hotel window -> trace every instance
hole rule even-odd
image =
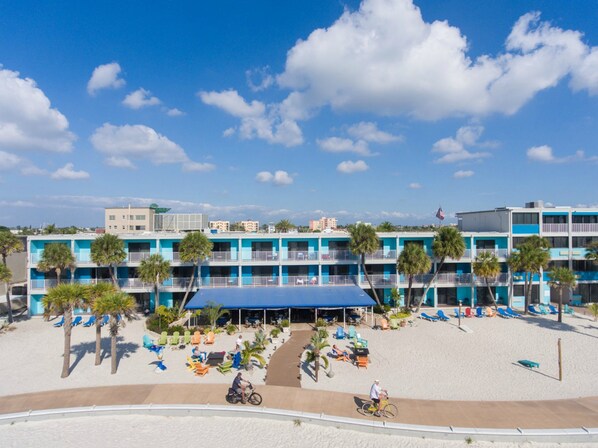
[[[584,236],[580,237],[573,237],[572,241],[573,245],[573,248],[586,248],[591,244],[595,242],[598,242],[598,236]]]
[[[595,263],[591,261],[583,260],[573,260],[573,271],[580,272],[594,272],[598,271],[598,264]]]
[[[544,237],[549,241],[550,247],[555,248],[567,248],[569,247],[568,242],[568,237]]]
[[[145,215],[136,215],[135,218],[137,220],[145,220],[146,216],[145,218]]]
[[[514,225],[537,225],[539,222],[539,217],[538,213],[513,213],[512,217]]]
[[[513,237],[513,246],[514,248],[518,248],[521,244],[525,243],[525,240],[528,238],[526,237]]]
[[[514,285],[513,288],[513,295],[517,297],[525,296],[524,295],[524,285]]]
[[[567,222],[567,216],[565,215],[560,215],[556,216],[550,215],[543,215],[542,219],[543,223],[548,224],[566,224]]]
[[[598,215],[574,215],[572,219],[573,224],[574,223],[582,223],[584,224],[588,223],[593,224],[598,223]]]
[[[114,219],[115,221],[115,215],[109,215],[109,220],[113,221]]]
[[[566,260],[554,260],[549,262],[548,266],[547,271],[551,271],[555,268],[568,268],[568,261]]]

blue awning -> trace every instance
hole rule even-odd
[[[374,306],[376,302],[363,290],[357,286],[328,286],[324,287],[267,287],[245,288],[214,288],[200,289],[185,306],[186,309],[202,309],[210,302],[221,305],[225,309],[261,309],[306,308],[340,308]]]

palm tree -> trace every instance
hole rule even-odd
[[[528,308],[531,303],[531,295],[533,283],[533,278],[534,274],[539,274],[542,270],[547,268],[550,260],[549,248],[550,246],[549,242],[544,238],[535,235],[525,239],[524,243],[519,246],[517,252],[513,252],[508,261],[510,268],[517,272],[523,272],[524,276],[524,293],[525,297],[524,314],[528,314]]]
[[[93,241],[91,245],[91,260],[99,266],[107,266],[109,270],[112,281],[115,288],[118,289],[117,272],[117,266],[125,260],[127,255],[124,246],[124,242],[117,235],[111,234],[104,234]]]
[[[212,302],[208,302],[203,309],[201,314],[208,318],[208,320],[213,331],[216,327],[217,320],[222,317],[229,314],[229,311],[222,309],[222,304],[216,304]]]
[[[193,284],[194,284],[196,272],[198,268],[199,263],[210,256],[213,248],[213,243],[208,239],[206,235],[201,232],[191,232],[184,237],[179,246],[180,256],[181,261],[186,263],[191,262],[193,265],[192,275],[185,294],[179,309],[179,313],[182,313]]]
[[[276,232],[282,233],[286,233],[290,230],[295,228],[296,226],[286,219],[284,219],[275,224],[275,228]]]
[[[458,260],[462,258],[465,252],[465,243],[459,230],[454,227],[442,227],[437,231],[432,244],[432,248],[435,258],[441,259],[432,278],[426,287],[417,305],[416,312],[419,312],[422,303],[432,285],[436,279],[447,257],[448,258]]]
[[[85,291],[85,286],[78,284],[61,284],[49,290],[47,295],[43,297],[42,302],[44,309],[44,316],[48,318],[51,314],[58,315],[62,315],[64,318],[63,331],[64,329],[64,357],[61,378],[65,378],[69,376],[70,361],[72,320],[73,313],[76,308],[80,308],[86,306]]]
[[[490,294],[491,299],[495,309],[498,309],[495,297],[490,286],[489,281],[491,279],[496,279],[496,278],[500,272],[500,265],[495,254],[489,251],[482,251],[477,255],[473,264],[473,271],[476,276],[484,278],[486,286]]]
[[[307,351],[306,356],[306,361],[309,363],[314,362],[315,381],[318,382],[320,364],[320,360],[322,360],[324,364],[324,368],[328,368],[329,363],[327,355],[322,354],[322,351],[326,348],[330,346],[326,338],[324,338],[322,334],[316,332],[311,338],[311,348]]]
[[[170,263],[159,254],[151,254],[147,259],[142,260],[138,269],[139,278],[145,283],[149,283],[154,285],[155,301],[156,306],[160,306],[159,297],[159,288],[162,283],[171,277],[170,267]]]
[[[431,267],[431,261],[422,246],[415,244],[411,244],[407,243],[397,259],[397,270],[408,277],[408,284],[407,297],[405,303],[407,307],[411,306],[411,296],[413,279],[415,275],[421,275],[429,272]]]
[[[101,320],[104,314],[97,313],[95,309],[94,304],[103,296],[116,292],[116,288],[113,284],[105,283],[100,283],[92,285],[87,285],[86,290],[85,297],[88,304],[91,305],[92,311],[96,317],[95,326],[96,341],[95,348],[95,365],[100,365],[101,361],[100,350],[101,352]]]
[[[598,241],[595,241],[588,245],[586,249],[586,253],[585,258],[589,261],[593,261],[594,263],[598,263]]]
[[[350,225],[348,229],[351,238],[349,243],[349,247],[352,253],[359,256],[361,267],[372,291],[375,299],[378,305],[382,306],[376,291],[367,272],[365,265],[365,254],[372,254],[379,250],[379,239],[374,228],[372,226],[361,223],[358,224]]]
[[[125,323],[124,317],[128,320],[132,320],[136,305],[135,299],[131,296],[121,291],[106,294],[98,298],[94,303],[93,309],[95,314],[100,315],[106,314],[110,316],[109,325],[109,330],[111,338],[111,374],[115,374],[117,370],[117,338],[120,324],[124,327]]]
[[[247,370],[251,369],[252,364],[251,363],[252,359],[256,359],[262,368],[266,364],[266,360],[260,353],[261,349],[248,341],[243,341],[243,349],[241,349],[241,365],[244,365]]]
[[[394,232],[396,229],[394,225],[388,221],[385,221],[381,223],[376,227],[377,232]]]
[[[572,289],[576,287],[577,283],[576,276],[574,272],[567,268],[561,267],[557,267],[552,270],[549,274],[549,280],[548,284],[559,291],[558,314],[558,322],[562,322],[562,295],[564,289]]]
[[[61,276],[65,269],[70,269],[75,267],[75,258],[70,248],[66,244],[60,243],[50,243],[45,245],[41,258],[38,264],[38,270],[45,272],[53,270],[55,271],[57,280],[57,285],[61,284]],[[71,284],[73,279],[71,278]]]
[[[0,263],[0,282],[5,283],[6,285],[6,290],[7,302],[9,323],[13,323],[13,319],[10,301],[10,284],[12,280],[12,273],[10,269],[6,266]]]
[[[2,257],[3,266],[7,269],[7,257],[13,253],[19,252],[23,250],[23,245],[20,239],[14,235],[9,231],[0,231],[0,254]],[[12,280],[12,274],[8,277],[5,274],[4,278],[8,278],[5,282],[6,286],[6,294],[8,314],[8,322],[13,323],[12,305],[10,299],[10,283]]]

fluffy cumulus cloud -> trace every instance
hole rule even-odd
[[[346,174],[351,174],[368,170],[369,166],[362,160],[354,161],[344,161],[338,164],[337,171]]]
[[[385,144],[402,141],[402,137],[398,136],[379,130],[376,124],[371,122],[361,122],[348,127],[347,132],[351,138],[337,137],[332,137],[324,139],[317,139],[317,143],[323,151],[339,153],[342,152],[350,152],[365,156],[377,155],[371,152],[368,143]]]
[[[151,95],[151,92],[143,88],[140,88],[135,91],[127,95],[122,102],[126,107],[136,110],[140,109],[144,107],[153,106],[161,104],[161,100],[156,97]]]
[[[468,170],[457,170],[453,175],[454,178],[458,179],[470,177],[474,175],[474,171]]]
[[[526,153],[529,160],[537,162],[548,163],[558,163],[581,162],[594,162],[598,161],[598,156],[586,156],[585,152],[581,150],[576,151],[574,154],[562,157],[556,157],[553,153],[552,147],[546,145],[542,145],[529,148]]]
[[[296,121],[285,117],[282,113],[278,105],[267,106],[262,102],[254,100],[249,103],[234,90],[227,90],[220,92],[198,92],[199,99],[206,104],[216,107],[241,120],[239,128],[239,136],[243,139],[252,139],[256,138],[264,140],[272,144],[281,144],[288,147],[296,146],[303,143],[302,133]]]
[[[63,167],[58,169],[51,174],[51,178],[57,180],[77,180],[86,179],[90,177],[89,173],[83,170],[77,171],[74,168],[74,163],[68,163]]]
[[[87,90],[90,95],[95,95],[97,91],[108,88],[117,89],[125,85],[125,80],[119,77],[121,70],[120,65],[116,62],[101,65],[95,68],[90,79],[89,80],[87,86]]]
[[[348,134],[357,139],[369,142],[384,144],[395,142],[399,142],[403,140],[403,137],[395,135],[379,130],[376,123],[368,122],[360,122],[348,128]]]
[[[277,77],[278,85],[293,90],[281,106],[287,117],[304,117],[320,107],[329,106],[336,110],[363,111],[384,115],[408,115],[425,120],[434,120],[452,116],[471,115],[478,116],[491,113],[513,114],[540,91],[553,87],[567,76],[571,77],[570,85],[574,89],[598,93],[598,49],[584,44],[581,33],[556,27],[541,21],[538,13],[528,13],[518,19],[505,41],[505,52],[497,55],[483,55],[473,59],[468,54],[468,41],[458,28],[445,21],[426,22],[412,0],[364,0],[357,11],[346,10],[341,17],[328,28],[316,29],[304,40],[300,40],[288,52],[284,72]]]
[[[177,108],[171,108],[166,110],[166,114],[171,117],[176,117],[180,116],[185,115],[185,112],[182,111]]]
[[[477,146],[489,146],[493,144],[489,142],[480,142],[478,141],[484,129],[482,126],[476,125],[460,127],[457,132],[455,137],[449,137],[441,139],[433,144],[432,152],[442,154],[439,158],[435,159],[435,163],[451,163],[478,160],[492,156],[489,152],[477,151],[469,151],[466,147]]]
[[[273,173],[268,171],[264,171],[257,173],[256,178],[257,181],[263,183],[271,183],[280,186],[284,186],[292,184],[294,180],[292,176],[288,174],[288,172],[282,170],[278,170]]]
[[[350,152],[365,156],[373,155],[372,154],[369,149],[367,142],[363,140],[353,141],[352,139],[335,137],[324,139],[318,139],[317,142],[321,149],[328,152],[338,153],[345,152]]]
[[[248,87],[254,92],[257,92],[265,90],[274,84],[274,78],[271,74],[269,65],[264,67],[251,69],[245,72]]]
[[[410,183],[408,187],[410,188],[408,189],[421,189],[422,187],[423,186],[419,183],[413,182],[415,183]]]
[[[48,172],[36,166],[30,161],[17,155],[0,150],[0,171],[13,171],[18,170],[21,174],[26,175],[44,175]]]
[[[69,124],[65,116],[56,109],[51,107],[51,102],[31,78],[22,78],[18,72],[5,69],[0,67],[0,149],[6,149],[11,151],[24,150],[40,150],[58,152],[67,152],[72,151],[75,135],[68,130]]]
[[[156,165],[181,163],[184,171],[208,171],[216,168],[211,164],[200,164],[193,162],[179,145],[157,132],[152,128],[142,125],[133,125],[115,126],[106,122],[102,127],[96,129],[90,139],[94,148],[106,156],[106,163],[112,166],[122,168],[134,168],[133,160],[147,160]]]

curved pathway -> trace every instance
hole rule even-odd
[[[310,339],[314,332],[309,330],[303,330],[299,331],[292,331],[290,339],[279,348],[272,356],[268,365],[268,369],[266,381],[266,385],[273,386],[283,386],[301,388],[300,371],[301,356],[304,351],[304,347],[309,343]],[[281,337],[286,337],[286,334],[282,334]]]
[[[493,428],[554,429],[587,427],[598,428],[598,396],[577,399],[538,401],[500,401],[488,402],[417,400],[400,399],[392,400],[399,408],[399,414],[395,422],[431,426],[450,426],[468,428]],[[168,384],[164,385],[137,385],[60,390],[0,397],[0,414],[87,406],[153,404],[226,404],[225,397],[229,385],[203,384]],[[373,419],[362,415],[355,410],[366,397],[352,394],[269,385],[258,388],[264,399],[263,404],[268,407],[302,412],[321,413],[333,416],[368,419]]]

